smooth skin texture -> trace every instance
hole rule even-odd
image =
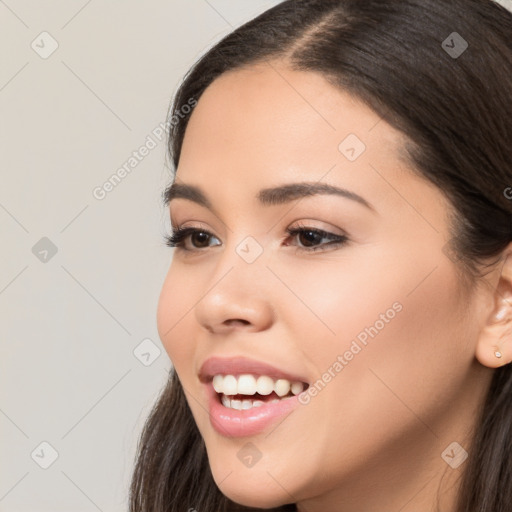
[[[512,262],[509,246],[500,265],[485,277],[485,282],[468,292],[458,280],[455,265],[442,250],[450,237],[446,218],[451,206],[440,190],[408,169],[402,155],[403,136],[365,106],[315,73],[290,71],[284,62],[272,61],[224,74],[208,87],[190,117],[175,181],[199,186],[213,205],[213,211],[181,197],[169,204],[172,226],[192,227],[212,233],[211,238],[189,236],[183,248],[176,248],[159,300],[157,318],[159,335],[184,387],[189,406],[205,443],[214,480],[226,497],[248,506],[264,508],[295,502],[300,512],[373,512],[377,511],[432,512],[438,487],[441,483],[441,507],[446,512],[453,510],[457,480],[465,464],[453,470],[440,455],[454,440],[468,450],[471,431],[495,367],[511,362],[510,317]],[[366,327],[371,327],[397,300],[403,307],[308,405],[300,406],[279,424],[251,438],[224,438],[210,424],[206,399],[198,375],[201,363],[210,356],[248,356],[306,376],[311,384],[318,380]],[[357,193],[372,205],[373,209],[346,198],[330,195],[310,196],[281,205],[263,206],[256,198],[259,190],[300,181],[328,183]],[[301,225],[349,237],[346,245],[328,245],[329,239],[287,235],[286,229]],[[337,148],[349,134],[357,134],[367,149],[352,163]],[[236,253],[236,247],[249,235],[263,247],[263,254],[249,265]],[[262,458],[250,469],[240,462],[236,453],[250,440],[262,453]],[[494,316],[503,308],[506,317],[498,322]],[[493,355],[497,345],[504,356],[499,360]],[[307,253],[308,244],[319,249]]]

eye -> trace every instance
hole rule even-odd
[[[338,235],[315,228],[300,225],[295,228],[289,228],[285,231],[292,237],[298,236],[297,240],[303,245],[298,247],[298,250],[308,252],[327,250],[325,246],[334,247],[338,247],[346,244],[349,240],[347,236],[343,235]],[[319,243],[322,239],[326,239],[330,241],[326,243]]]
[[[214,237],[211,233],[203,229],[193,228],[178,228],[174,230],[173,235],[167,235],[164,237],[166,245],[172,248],[176,247],[181,248],[184,250],[193,250],[199,248],[209,247],[207,243],[210,237]],[[193,249],[187,248],[185,243],[189,236],[191,241],[197,241],[199,245],[193,245]]]
[[[295,228],[288,228],[286,231],[289,237],[297,237],[301,245],[298,245],[298,250],[308,252],[324,250],[326,246],[333,247],[338,247],[346,244],[349,240],[347,236],[343,235],[338,235],[322,230],[301,225]],[[203,229],[193,228],[176,228],[172,235],[167,235],[164,237],[166,245],[172,248],[179,248],[188,251],[192,251],[202,249],[209,247],[209,241],[211,237],[216,238],[211,233]],[[185,243],[189,240],[192,242],[192,249],[188,248]],[[324,239],[330,240],[326,243],[319,243]]]

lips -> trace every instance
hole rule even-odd
[[[298,395],[288,398],[263,403],[260,407],[240,410],[238,409],[225,407],[221,400],[220,395],[216,393],[211,382],[202,384],[203,391],[208,405],[208,415],[210,424],[215,431],[220,435],[227,438],[233,438],[248,437],[257,435],[273,427],[276,428],[278,421],[283,421],[283,416],[289,415],[294,410],[300,407],[300,404]]]
[[[212,357],[207,359],[202,365],[199,372],[199,378],[201,382],[206,383],[212,381],[214,376],[219,374],[226,375],[232,375],[236,377],[243,374],[265,375],[274,379],[286,379],[290,381],[299,381],[308,384],[307,378],[303,375],[293,373],[287,370],[276,367],[264,362],[248,358],[241,356],[228,358]]]

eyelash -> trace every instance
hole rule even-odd
[[[343,235],[337,235],[322,230],[301,225],[292,229],[288,228],[286,231],[289,236],[293,237],[299,234],[306,233],[313,233],[323,238],[327,238],[331,239],[331,242],[312,247],[298,247],[297,250],[306,252],[325,251],[324,246],[335,247],[345,246],[349,240],[347,236]],[[164,235],[165,244],[169,247],[174,248],[178,248],[182,250],[191,252],[204,250],[205,248],[186,249],[184,243],[187,237],[196,233],[203,233],[211,237],[215,236],[206,230],[194,228],[178,228],[170,235]]]

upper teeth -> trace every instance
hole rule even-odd
[[[263,375],[257,377],[250,374],[244,374],[237,377],[230,375],[215,375],[213,379],[213,387],[217,393],[223,393],[226,395],[234,395],[238,394],[253,395],[257,392],[262,395],[268,395],[274,391],[280,397],[287,395],[291,390],[294,395],[296,395],[303,391],[303,383],[299,381],[291,382],[286,379],[279,379],[275,380],[270,377]]]

